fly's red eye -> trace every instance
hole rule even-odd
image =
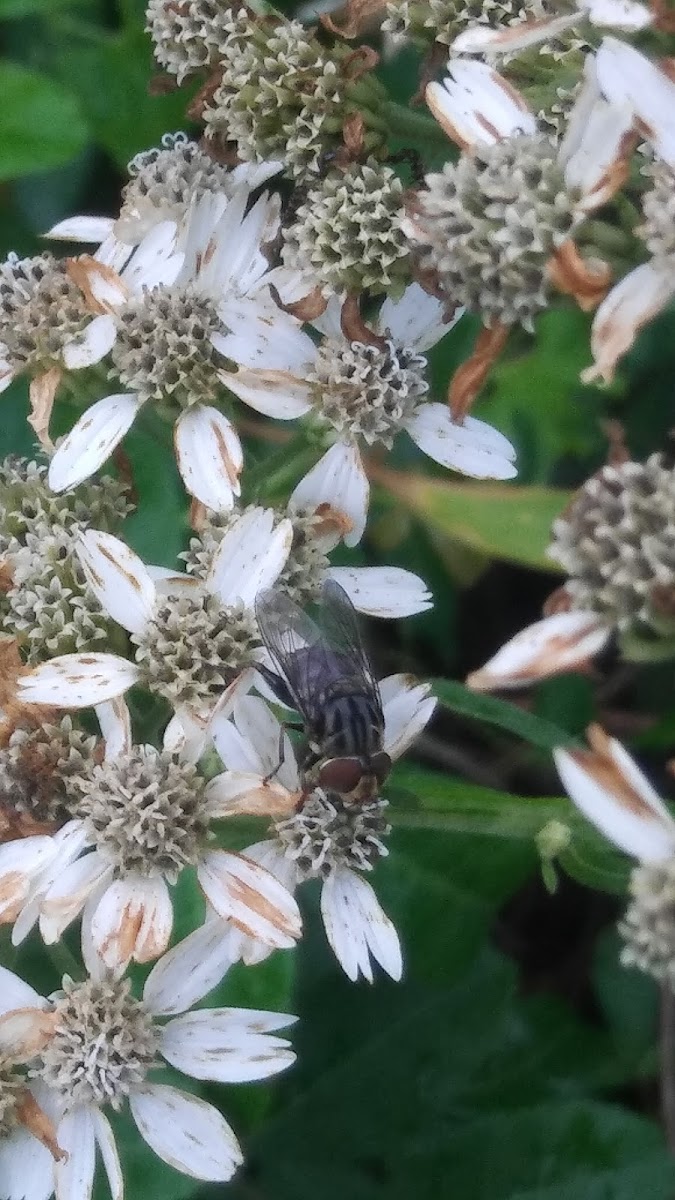
[[[360,782],[364,773],[364,769],[360,760],[356,758],[338,758],[329,760],[323,764],[319,772],[318,779],[319,787],[342,794],[348,794],[354,790]]]
[[[370,768],[380,786],[384,783],[390,773],[392,764],[390,756],[386,752],[382,751],[374,754],[370,762]]]

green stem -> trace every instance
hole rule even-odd
[[[438,124],[431,118],[423,113],[419,113],[393,101],[387,100],[382,105],[381,116],[385,119],[392,135],[399,139],[413,139],[415,145],[427,143],[439,146],[451,147],[450,140]]]

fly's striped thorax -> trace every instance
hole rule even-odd
[[[321,709],[322,719],[322,730],[315,730],[323,745],[324,752],[336,757],[368,757],[382,749],[382,722],[380,713],[367,697],[360,694],[348,694],[334,697],[326,700]]]

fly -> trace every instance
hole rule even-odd
[[[361,640],[355,609],[343,588],[330,578],[323,583],[317,622],[312,619],[290,598],[273,590],[260,594],[256,602],[256,613],[262,639],[278,671],[262,666],[257,668],[279,701],[298,711],[304,723],[305,740],[298,759],[306,792],[318,787],[335,792],[355,803],[373,798],[390,772],[391,759],[383,748],[384,720],[380,690]],[[283,730],[279,764],[283,761]]]

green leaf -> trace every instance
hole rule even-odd
[[[0,20],[20,18],[37,14],[48,14],[58,8],[64,8],[75,4],[78,0],[0,0]]]
[[[549,751],[560,746],[572,744],[574,740],[566,730],[551,722],[494,697],[473,691],[458,682],[449,680],[435,680],[433,686],[434,691],[443,706],[456,713],[494,725],[518,736],[535,746]]]
[[[556,566],[547,556],[552,523],[569,502],[571,494],[563,489],[540,487],[523,487],[497,483],[485,484],[451,483],[440,479],[380,470],[379,477],[397,498],[414,512],[422,522],[439,533],[457,540],[490,557],[549,571],[556,571]]]
[[[82,150],[88,141],[89,131],[75,96],[65,87],[40,74],[8,61],[2,61],[0,65],[0,94],[2,98],[0,109],[0,179],[10,179],[36,171],[42,171],[69,161]]]
[[[133,481],[137,496],[137,507],[124,523],[124,537],[145,562],[172,568],[179,567],[177,556],[187,541],[187,500],[184,488],[176,467],[174,454],[169,446],[161,444],[149,433],[140,428],[135,428],[125,440],[124,447],[130,461]],[[170,439],[170,426],[166,431]]]

